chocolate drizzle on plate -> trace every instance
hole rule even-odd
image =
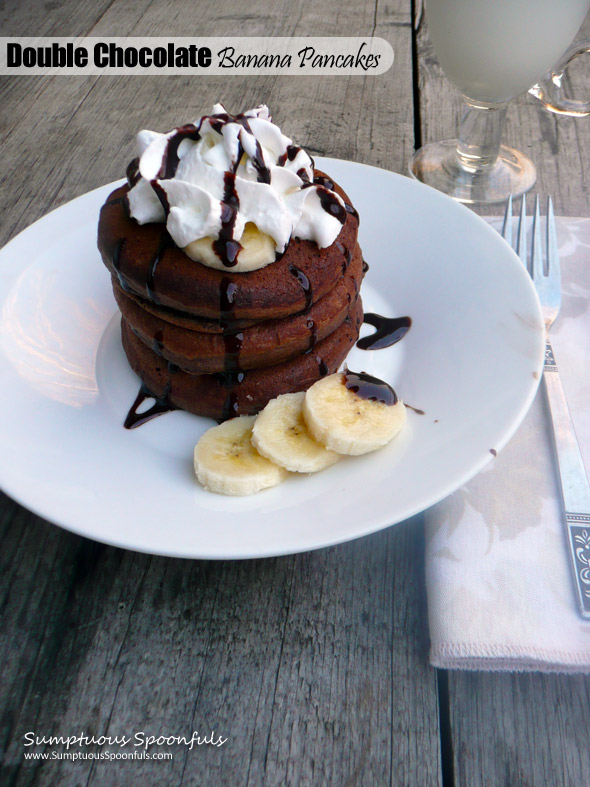
[[[163,397],[157,397],[149,391],[143,382],[138,394],[124,422],[125,429],[133,429],[162,414],[178,409],[175,405],[171,404],[167,399],[169,392],[169,383]],[[141,412],[137,411],[145,401],[153,398],[154,402],[149,408]]]
[[[411,318],[406,316],[397,318],[387,318],[375,313],[366,313],[364,316],[364,322],[373,326],[377,329],[373,334],[362,338],[357,341],[357,347],[364,350],[376,350],[386,348],[400,341],[407,333],[411,326]]]
[[[392,387],[384,381],[368,374],[364,372],[356,373],[346,369],[343,374],[343,383],[347,389],[361,398],[366,400],[379,402],[389,406],[395,405],[398,400],[396,393]]]
[[[406,402],[404,400],[404,406],[409,409],[413,411],[415,414],[420,415],[425,415],[425,411],[421,409],[414,407],[410,405]]]

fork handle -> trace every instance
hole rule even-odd
[[[590,487],[574,429],[551,343],[547,337],[546,344],[543,379],[551,416],[559,472],[567,535],[579,608],[583,617],[590,619]]]

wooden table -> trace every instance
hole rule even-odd
[[[377,785],[580,785],[590,783],[590,677],[438,672],[428,666],[428,636],[423,570],[423,527],[420,517],[358,541],[310,553],[275,559],[229,562],[188,561],[148,556],[101,545],[53,527],[3,496],[0,500],[2,546],[1,603],[3,784],[78,785]],[[380,77],[10,77],[1,79],[2,187],[0,244],[51,209],[119,176],[132,153],[134,133],[142,127],[164,129],[200,115],[219,99],[236,111],[265,101],[281,126],[312,153],[350,159],[404,173],[416,145],[454,134],[461,101],[440,72],[420,14],[408,0],[318,0],[282,0],[241,10],[230,0],[133,0],[68,0],[57,2],[0,3],[2,35],[379,35],[392,43],[396,58],[393,70]],[[552,116],[526,95],[509,108],[506,139],[529,153],[538,166],[540,193],[553,193],[558,214],[589,216],[590,121]],[[23,735],[29,731],[47,735],[182,734],[214,730],[229,740],[221,747],[169,747],[175,758],[160,762],[24,761]]]

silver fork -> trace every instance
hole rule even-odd
[[[517,234],[516,251],[532,277],[542,306],[546,340],[543,379],[551,416],[561,487],[564,517],[578,606],[581,614],[585,619],[590,619],[590,488],[549,336],[549,331],[559,313],[561,302],[561,277],[552,200],[548,197],[546,229],[546,265],[543,264],[539,202],[538,195],[535,201],[532,230],[531,271],[527,262],[526,225],[526,199],[523,195]],[[512,197],[507,205],[502,232],[503,237],[512,245]]]

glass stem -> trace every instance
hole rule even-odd
[[[483,174],[492,167],[498,157],[507,109],[507,104],[487,104],[464,97],[465,102],[457,148],[457,155],[459,163],[462,169],[472,174],[479,173]]]

